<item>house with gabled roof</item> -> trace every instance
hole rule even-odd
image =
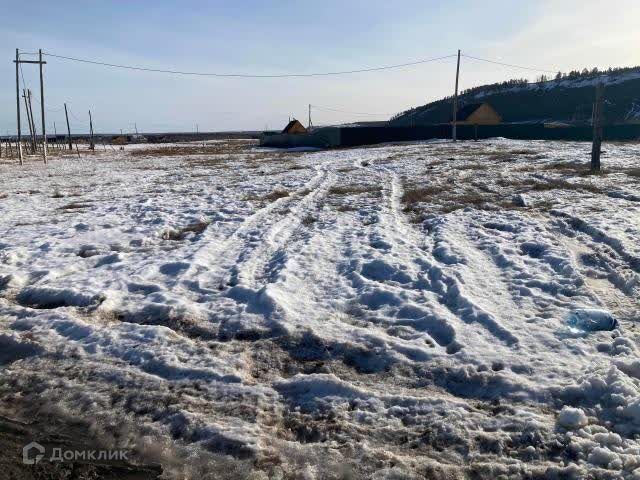
[[[456,120],[456,125],[494,125],[502,123],[502,118],[496,110],[487,102],[483,102],[481,103],[475,103],[464,105],[457,111]],[[449,122],[453,122],[451,118]]]

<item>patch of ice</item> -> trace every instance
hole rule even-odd
[[[596,309],[575,309],[569,314],[568,323],[575,328],[586,331],[608,331],[616,329],[618,326],[618,322],[608,311]]]

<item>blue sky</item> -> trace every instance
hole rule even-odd
[[[565,71],[575,68],[640,65],[640,10],[632,0],[609,1],[605,13],[600,2],[585,0],[487,1],[333,1],[311,2],[277,1],[193,2],[146,1],[99,1],[56,2],[32,0],[4,10],[0,22],[0,87],[0,132],[15,132],[15,71],[12,62],[16,47],[28,52],[40,49],[61,55],[156,68],[227,73],[281,74],[363,68],[452,54],[459,48],[471,55]],[[456,61],[450,60],[389,71],[333,77],[280,79],[247,79],[187,77],[112,69],[49,58],[46,68],[47,125],[52,130],[54,120],[60,132],[64,123],[63,102],[70,104],[74,131],[87,131],[88,109],[92,110],[97,131],[131,130],[135,121],[141,131],[194,130],[197,123],[201,131],[281,128],[291,115],[306,119],[307,103],[355,112],[394,113],[452,93]],[[461,88],[516,77],[534,78],[536,74],[462,59]],[[388,117],[364,116],[317,110],[313,122],[318,124]],[[25,82],[37,93],[37,67],[24,66]]]

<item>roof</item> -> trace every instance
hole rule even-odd
[[[281,133],[284,134],[288,133],[290,129],[292,129],[294,126],[299,125],[306,131],[305,127],[296,119],[294,119],[290,121],[289,122],[286,126]]]
[[[479,108],[483,105],[482,101],[481,103],[476,103],[468,104],[458,109],[456,117],[456,121],[464,121],[470,116]]]

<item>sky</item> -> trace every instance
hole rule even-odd
[[[599,67],[640,65],[640,8],[635,0],[611,0],[605,4],[590,0],[486,0],[482,2],[467,0],[367,0],[325,0],[321,2],[237,0],[232,1],[113,1],[105,0],[1,2],[4,6],[0,20],[0,99],[0,134],[16,132],[15,48],[25,52],[43,52],[103,62],[174,70],[265,75],[349,70],[390,65],[455,54],[459,48],[464,54],[553,71]],[[326,77],[264,79],[196,77],[116,69],[47,57],[44,69],[47,130],[65,130],[64,103],[68,103],[72,133],[88,132],[88,110],[92,111],[95,132],[147,132],[281,129],[292,116],[306,123],[308,104],[343,111],[337,112],[311,107],[314,125],[387,119],[390,115],[454,93],[455,58],[400,69]],[[513,78],[535,79],[537,73],[461,58],[460,89]],[[37,65],[23,65],[24,82],[39,100],[39,75]],[[40,131],[40,113],[34,114]],[[39,112],[39,104],[34,101],[33,110]]]

